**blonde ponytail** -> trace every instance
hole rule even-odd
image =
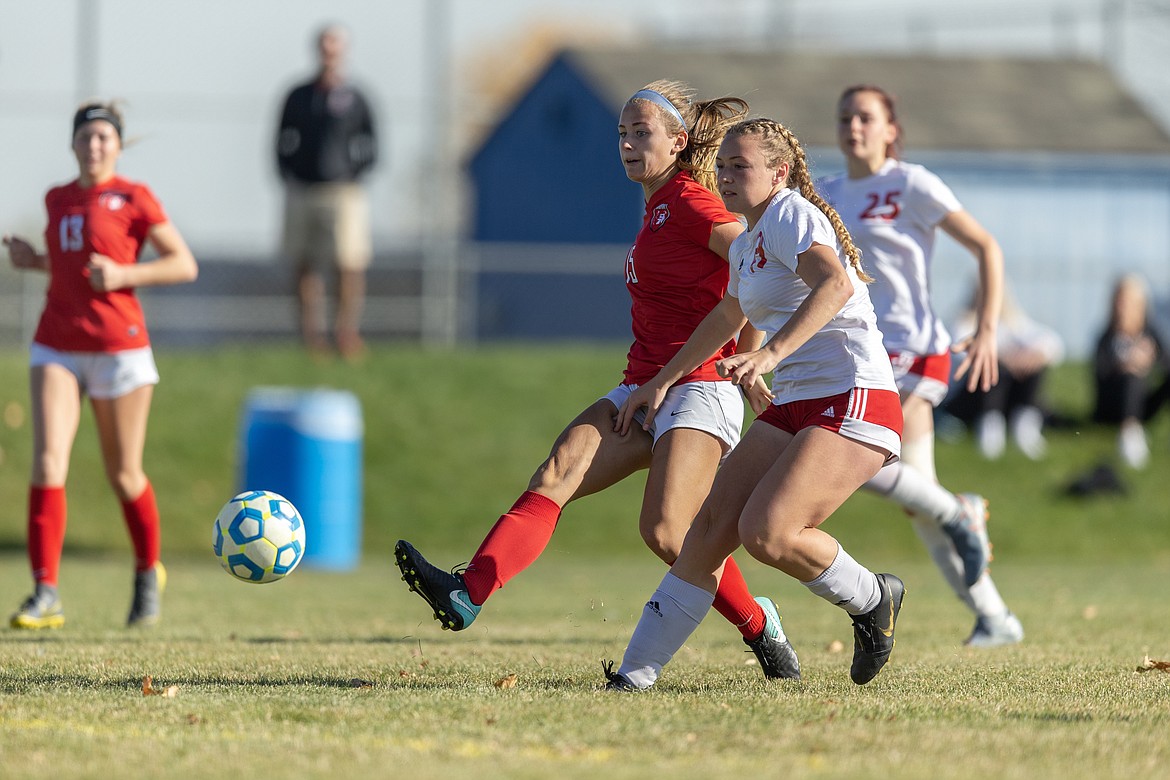
[[[684,124],[680,125],[677,116],[652,101],[645,101],[650,105],[654,105],[669,132],[676,133],[686,129],[688,133],[688,144],[678,156],[679,168],[689,172],[698,183],[717,195],[715,160],[720,145],[728,129],[746,116],[749,107],[745,100],[734,97],[724,97],[706,101],[695,101],[693,90],[682,81],[657,80],[642,88],[659,94],[675,107]],[[634,97],[629,102],[644,99]]]

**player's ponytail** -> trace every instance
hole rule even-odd
[[[725,97],[704,101],[694,100],[694,90],[681,81],[658,80],[647,85],[629,101],[644,100],[657,108],[669,132],[675,133],[685,130],[688,134],[688,144],[678,156],[679,168],[689,172],[696,181],[711,192],[716,193],[717,187],[714,162],[726,131],[748,113],[748,103],[741,98]],[[670,105],[665,107],[653,95],[639,96],[644,91],[655,93]]]

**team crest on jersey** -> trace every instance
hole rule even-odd
[[[127,198],[124,194],[116,192],[104,192],[99,197],[99,204],[103,207],[110,211],[115,211],[119,210],[126,205]]]
[[[767,257],[764,251],[763,245],[764,237],[762,231],[757,237],[756,245],[753,254],[753,258],[749,270],[750,273],[755,273],[756,270],[761,269],[767,264]]]
[[[650,222],[650,227],[652,231],[656,231],[662,227],[669,218],[670,215],[668,206],[665,204],[659,204],[654,209],[651,215]]]

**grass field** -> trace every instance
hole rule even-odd
[[[1112,432],[1078,425],[1050,432],[1051,457],[1035,466],[1011,450],[1001,462],[983,463],[965,440],[939,444],[939,475],[954,490],[982,490],[992,501],[996,581],[1029,632],[1022,646],[981,652],[960,647],[972,621],[941,583],[897,509],[859,495],[830,520],[832,530],[863,562],[902,575],[909,587],[894,659],[874,683],[860,688],[848,682],[849,651],[833,652],[834,639],[850,646],[849,622],[781,574],[740,557],[752,590],[776,597],[805,670],[804,682],[764,685],[736,633],[713,615],[648,694],[618,697],[601,692],[600,660],[620,657],[642,606],[664,571],[640,546],[635,527],[641,482],[636,479],[569,508],[546,556],[494,598],[477,623],[460,635],[440,632],[422,603],[398,579],[388,552],[401,535],[444,564],[465,561],[497,514],[507,508],[566,420],[618,380],[623,346],[513,347],[449,352],[379,347],[361,367],[309,362],[294,348],[162,354],[147,464],[165,516],[164,558],[171,573],[164,623],[151,633],[122,629],[132,580],[118,506],[102,480],[91,423],[83,423],[70,477],[70,525],[61,582],[69,623],[47,636],[0,632],[0,759],[5,777],[196,777],[278,772],[295,777],[370,776],[436,778],[472,772],[489,777],[853,777],[1164,777],[1170,761],[1170,672],[1135,670],[1146,656],[1169,661],[1167,581],[1170,576],[1170,420],[1152,430],[1153,460],[1144,473],[1123,472],[1128,493],[1075,501],[1060,494],[1067,481],[1113,453]],[[366,423],[365,557],[360,569],[345,574],[301,569],[285,582],[256,588],[223,575],[208,552],[210,519],[235,488],[236,435],[242,399],[257,384],[340,387],[360,396]],[[0,353],[0,596],[14,607],[28,590],[23,534],[29,439],[24,356]],[[1073,417],[1088,401],[1083,368],[1065,368],[1050,386],[1053,406]],[[174,695],[143,696],[146,674],[158,691]]]

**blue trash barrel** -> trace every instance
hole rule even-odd
[[[247,397],[241,423],[240,490],[259,489],[275,491],[290,500],[302,515],[306,530],[306,548],[302,566],[338,570],[352,570],[360,561],[362,522],[362,420],[359,400],[349,391],[262,387],[253,389]]]

